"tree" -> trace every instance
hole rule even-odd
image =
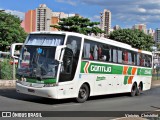
[[[109,38],[114,40],[128,44],[135,48],[144,50],[151,51],[151,46],[153,46],[154,42],[152,37],[139,30],[124,29],[120,29],[120,30],[113,31],[109,36]]]
[[[86,35],[94,33],[96,36],[99,33],[103,33],[103,31],[99,28],[95,26],[99,24],[99,22],[89,22],[91,21],[87,18],[83,18],[78,16],[74,16],[74,17],[63,18],[59,20],[61,21],[58,24],[60,25],[51,25],[51,27],[57,28],[59,30],[73,32],[81,33]]]
[[[19,42],[24,42],[25,39],[27,34],[25,32],[21,26],[20,25],[21,21],[20,18],[14,15],[11,15],[11,14],[0,11],[0,51],[6,51],[7,49],[6,47],[11,45],[12,43]]]

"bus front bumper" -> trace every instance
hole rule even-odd
[[[38,87],[40,88],[26,86],[22,84],[17,82],[16,85],[16,90],[17,92],[31,95],[44,97],[49,98],[57,99],[57,89],[56,88],[58,87],[54,86],[56,87]]]

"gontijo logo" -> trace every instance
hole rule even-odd
[[[112,71],[112,67],[110,66],[105,65],[101,64],[92,63],[88,62],[86,62],[84,66],[84,70],[83,68],[84,73],[94,73],[92,72],[96,73],[94,72],[101,73],[108,73]]]
[[[91,71],[102,72],[111,72],[111,67],[104,66],[92,65],[91,66],[91,70],[90,68]]]

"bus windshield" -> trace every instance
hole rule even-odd
[[[44,78],[56,78],[56,75],[58,67],[58,63],[54,60],[56,47],[35,46],[25,46],[22,50],[19,62],[17,74],[20,76],[29,77],[33,78],[40,79],[40,80]]]
[[[64,43],[64,41],[65,35],[59,34],[30,34],[27,39],[25,43],[25,45],[22,50],[21,53],[18,66],[17,73],[18,76],[27,77],[37,79],[39,80],[47,78],[56,78],[57,71],[58,67],[58,63],[54,60],[55,56],[55,54],[56,46],[63,45]]]

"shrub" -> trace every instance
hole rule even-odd
[[[4,59],[4,60],[0,62],[0,78],[6,80],[12,80],[13,79],[12,74],[13,74],[12,69],[12,65],[10,63],[11,60],[9,59]]]

